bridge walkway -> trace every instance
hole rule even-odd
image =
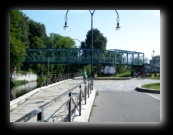
[[[80,83],[82,83],[82,77],[75,77],[77,78],[67,80],[60,82],[57,83],[57,85],[51,86],[45,89],[43,89],[38,92],[31,97],[23,103],[19,105],[14,109],[10,111],[10,122],[14,122],[20,118],[24,116],[35,109],[43,105],[47,102],[62,94],[70,89],[74,87]],[[47,120],[55,110],[56,110],[69,98],[67,93],[65,96],[45,109],[44,114],[44,119]],[[51,118],[50,117],[49,122],[61,122],[61,118],[66,116],[68,112],[63,112],[64,108],[63,108],[58,112],[59,114],[59,115],[53,119]],[[28,121],[29,122],[37,122],[37,118],[35,115],[33,118]],[[73,92],[74,93],[80,90],[78,89],[74,89]],[[83,85],[82,87],[84,87]]]

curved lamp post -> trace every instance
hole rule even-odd
[[[74,39],[72,40],[77,40],[80,44],[78,47],[78,54],[77,55],[78,61],[80,61],[79,58],[80,54],[80,50],[81,42],[79,39]],[[78,64],[78,65],[80,69],[80,64]]]
[[[92,59],[93,51],[93,17],[95,10],[91,11],[90,9],[89,11],[91,15],[91,75],[94,79],[93,65],[93,57]],[[67,15],[69,11],[70,10],[67,10],[66,15],[64,19],[65,21],[64,30],[67,30],[68,28],[67,23],[67,19],[68,21]],[[116,30],[120,29],[119,23],[120,19],[117,11],[116,9],[115,11],[117,15],[117,23]]]
[[[154,53],[155,51],[153,49],[153,65],[155,65],[154,57]]]
[[[155,62],[154,53],[155,51],[153,49],[153,59],[154,71],[154,75],[156,75],[155,70]]]
[[[72,39],[75,40],[79,41],[79,42],[81,46],[81,41],[78,39]],[[79,47],[78,46],[78,48],[79,48]]]

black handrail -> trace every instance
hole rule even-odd
[[[91,93],[91,89],[93,82],[93,78],[91,77],[89,78],[87,80],[83,81],[71,89],[69,89],[69,90],[65,92],[53,99],[36,109],[30,112],[24,116],[14,122],[26,122],[30,120],[32,118],[37,115],[37,122],[48,122],[48,120],[52,117],[54,116],[52,115],[46,120],[44,120],[44,110],[49,106],[56,102],[66,95],[69,94],[69,102],[67,101],[68,102],[69,110],[68,119],[70,123],[71,121],[71,114],[72,116],[71,109],[72,111],[71,103],[72,103],[71,101],[73,100],[71,92],[75,89],[79,87],[80,91],[79,94],[79,98],[78,105],[77,105],[73,102],[75,104],[75,108],[74,109],[79,111],[79,115],[81,115],[81,109],[82,103],[81,105],[82,99],[82,90],[81,86],[82,84],[86,85],[84,86],[84,91],[85,95],[84,93],[85,99],[84,97],[85,103],[86,105],[86,94],[88,90],[88,98],[89,96],[89,89]],[[55,112],[56,112],[65,105],[64,103],[61,107],[56,110],[53,114],[55,114]],[[86,83],[88,80],[88,87],[85,87],[87,86]],[[79,109],[77,108],[78,106],[79,104]],[[89,82],[90,80],[90,84]]]

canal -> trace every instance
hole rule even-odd
[[[10,90],[10,101],[11,101],[29,92],[37,88],[38,86],[37,85],[37,81],[29,81],[29,82],[23,85],[15,86],[11,87]]]

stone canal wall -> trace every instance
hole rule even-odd
[[[17,80],[21,80],[32,81],[36,81],[37,79],[37,74],[31,73],[23,74],[19,73],[15,74],[15,72],[11,77],[12,79]]]

